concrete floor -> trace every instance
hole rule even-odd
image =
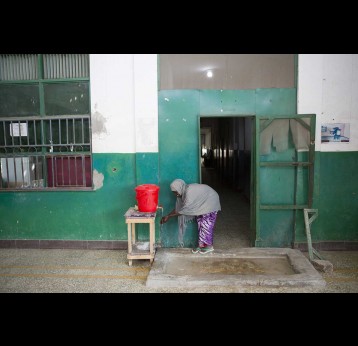
[[[17,292],[32,293],[179,293],[309,293],[317,292],[346,293],[358,293],[358,251],[320,251],[321,255],[333,264],[333,273],[319,273],[326,285],[301,286],[275,285],[258,286],[255,282],[247,282],[247,285],[238,285],[236,281],[229,280],[220,285],[213,285],[203,282],[199,286],[177,285],[170,287],[150,287],[146,285],[151,266],[148,260],[133,260],[133,266],[128,266],[127,250],[87,250],[65,249],[0,249],[0,293],[13,293]],[[243,195],[239,193],[234,194],[224,187],[218,185],[215,180],[207,181],[220,193],[222,209],[218,217],[214,237],[214,245],[216,254],[242,253],[244,251],[255,251],[254,247],[249,250],[249,205]],[[203,263],[202,267],[211,275],[214,269],[221,270],[228,267],[221,262],[212,260],[219,256],[191,254],[189,249],[179,249],[184,252],[182,257],[184,267],[196,256]],[[273,270],[257,263],[249,270]],[[159,249],[153,267],[160,256],[167,249]],[[178,275],[178,270],[173,265],[168,273]],[[244,263],[237,262],[235,271],[242,270]],[[285,264],[280,270],[287,270]],[[308,258],[308,253],[303,253],[304,257]],[[213,264],[205,267],[205,262]],[[265,274],[275,274],[270,271]]]
[[[256,285],[243,287],[233,285],[219,286],[181,287],[153,288],[145,286],[150,268],[149,260],[141,260],[133,261],[133,266],[129,268],[125,250],[90,250],[56,249],[0,249],[0,293],[7,293],[21,292],[26,293],[287,293],[291,292],[300,293],[326,292],[337,293],[358,293],[358,252],[334,251],[325,251],[319,252],[334,265],[334,271],[329,274],[323,272],[322,276],[326,283],[325,287],[261,287]]]

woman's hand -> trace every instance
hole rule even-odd
[[[165,216],[161,218],[160,223],[161,224],[166,223],[168,221],[169,217],[170,216]]]

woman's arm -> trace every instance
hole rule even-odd
[[[168,218],[172,217],[176,216],[181,215],[174,210],[176,209],[173,209],[169,214],[163,217],[162,217],[160,222],[161,224],[165,223],[170,219]]]

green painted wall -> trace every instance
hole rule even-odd
[[[358,152],[316,152],[315,191],[314,195],[313,208],[318,209],[318,218],[311,225],[312,241],[358,241],[358,181],[357,177],[358,165]],[[306,240],[303,223],[296,231],[296,242],[305,242]],[[298,217],[303,220],[302,212]]]
[[[0,239],[41,239],[84,240],[127,240],[127,229],[123,215],[129,207],[136,204],[134,187],[143,183],[157,183],[158,171],[158,153],[144,153],[142,154],[93,154],[93,168],[104,176],[103,187],[93,191],[61,192],[0,192]],[[148,232],[144,232],[146,237]]]

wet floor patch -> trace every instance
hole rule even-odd
[[[167,249],[159,248],[156,253],[154,261],[146,282],[147,287],[190,287],[218,285],[223,286],[275,286],[302,287],[307,286],[322,287],[326,285],[322,276],[299,250],[284,248],[242,248],[228,252],[217,250],[208,254],[192,254],[190,249]]]
[[[165,274],[174,275],[188,275],[189,273],[192,275],[215,274],[219,274],[234,275],[238,274],[243,275],[294,275],[295,273],[286,256],[282,256],[276,257],[272,256],[267,258],[253,258],[249,259],[245,258],[215,258],[210,257],[205,259],[199,257],[193,258],[183,258],[175,257],[165,266]]]

